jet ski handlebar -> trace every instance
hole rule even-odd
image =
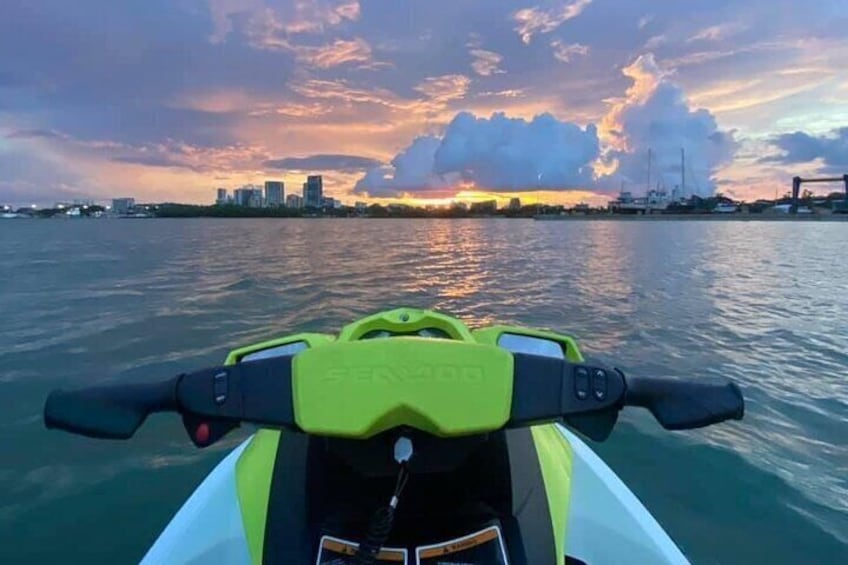
[[[292,356],[285,356],[199,370],[159,382],[102,386],[69,391],[57,390],[50,393],[44,407],[44,425],[84,436],[109,439],[126,439],[132,436],[149,414],[157,412],[179,412],[192,441],[200,447],[209,445],[243,422],[267,427],[297,429],[292,381]],[[596,441],[602,441],[609,435],[622,406],[646,407],[664,428],[672,430],[698,428],[730,419],[742,419],[745,402],[738,387],[728,380],[695,380],[625,377],[623,372],[596,364],[574,363],[565,360],[520,353],[513,353],[513,386],[510,413],[504,427],[518,427],[563,419]]]

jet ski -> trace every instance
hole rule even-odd
[[[128,440],[152,412],[177,412],[193,445],[205,449],[242,424],[257,429],[225,457],[185,502],[142,559],[142,564],[370,564],[571,565],[688,563],[684,554],[635,496],[583,440],[601,442],[609,437],[624,406],[646,408],[666,430],[694,429],[744,417],[744,399],[737,385],[725,379],[628,377],[618,368],[585,360],[574,338],[549,331],[502,325],[472,328],[457,319],[436,311],[402,308],[371,315],[345,326],[338,334],[300,333],[233,350],[222,365],[181,374],[167,380],[52,391],[44,404],[44,425],[89,437]]]

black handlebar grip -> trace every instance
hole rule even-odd
[[[49,429],[54,428],[89,437],[109,439],[126,439],[131,437],[150,413],[177,409],[176,394],[177,378],[167,381],[152,383],[105,386],[69,391],[57,390],[50,393],[44,406],[44,424]]]
[[[627,388],[624,400],[625,405],[646,407],[663,427],[670,430],[692,429],[707,426],[730,419],[741,420],[744,414],[744,399],[738,385],[726,379],[711,379],[685,380],[670,378],[657,378],[627,377]]]

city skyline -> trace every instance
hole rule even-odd
[[[843,33],[848,5],[832,0],[802,6],[788,1],[739,3],[698,0],[675,6],[640,0],[621,5],[599,0],[506,1],[485,9],[467,1],[439,7],[416,0],[386,7],[374,2],[350,0],[248,1],[211,0],[195,7],[150,3],[143,19],[129,5],[109,5],[102,19],[85,7],[50,1],[40,7],[15,3],[0,24],[0,49],[20,55],[0,60],[0,201],[25,205],[86,198],[104,200],[122,192],[146,201],[207,202],[209,186],[260,184],[271,177],[295,188],[303,177],[322,173],[326,190],[340,198],[419,203],[512,198],[562,203],[607,201],[624,185],[640,193],[647,188],[647,152],[653,150],[653,179],[674,188],[680,147],[686,149],[688,190],[702,195],[718,190],[739,199],[769,198],[790,188],[792,176],[839,175],[848,172],[848,77],[848,42]]]

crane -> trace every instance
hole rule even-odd
[[[789,211],[794,214],[797,213],[800,187],[804,183],[819,183],[842,182],[844,183],[845,189],[846,205],[848,205],[848,174],[844,174],[843,176],[839,177],[803,178],[797,176],[793,178],[792,193],[792,203]]]

